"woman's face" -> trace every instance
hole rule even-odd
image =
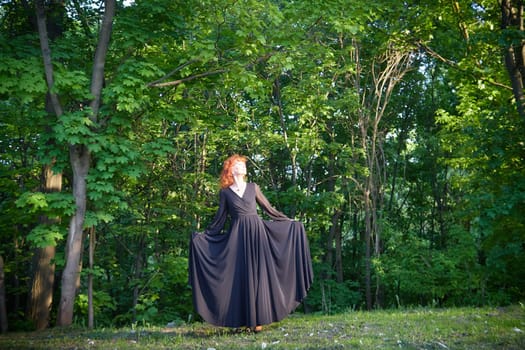
[[[236,161],[233,166],[232,169],[232,174],[233,176],[240,175],[246,175],[246,166],[245,162],[240,161]]]

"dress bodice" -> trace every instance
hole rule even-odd
[[[286,215],[272,207],[272,206],[263,194],[257,184],[253,183],[248,183],[242,197],[238,195],[228,187],[221,190],[219,194],[219,208],[212,222],[205,231],[206,234],[212,235],[219,234],[222,230],[229,216],[232,220],[236,220],[240,217],[245,216],[258,215],[257,208],[258,204],[270,218],[276,221],[283,221],[290,220]]]
[[[226,197],[226,201],[228,206],[228,212],[232,219],[235,219],[240,216],[257,215],[257,208],[255,194],[255,184],[247,184],[246,188],[242,196],[237,195],[230,187],[221,190]]]

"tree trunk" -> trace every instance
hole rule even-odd
[[[324,262],[332,269],[335,269],[337,282],[342,282],[342,255],[341,250],[342,248],[340,223],[340,219],[342,215],[342,210],[339,208],[333,208],[333,213],[331,217],[331,223],[328,235],[326,241],[326,250],[324,258]],[[328,167],[328,176],[329,180],[327,185],[327,189],[330,193],[335,191],[335,155],[333,155],[330,160]],[[330,274],[326,274],[321,278],[326,279],[331,278],[332,271],[329,271]]]
[[[94,328],[94,316],[93,295],[93,277],[94,257],[94,253],[96,240],[95,233],[95,229],[92,225],[89,230],[89,263],[88,286],[88,328]]]
[[[381,253],[381,230],[378,210],[380,209],[384,198],[381,177],[380,153],[382,140],[380,136],[380,130],[379,125],[387,107],[395,85],[399,82],[410,67],[410,56],[409,52],[399,50],[393,45],[371,62],[371,70],[373,78],[373,84],[370,88],[370,95],[366,94],[367,90],[363,90],[363,95],[361,99],[361,107],[359,115],[359,125],[361,136],[361,143],[365,156],[364,163],[368,172],[364,180],[363,197],[365,216],[365,290],[367,308],[371,310],[373,303],[371,290],[372,272],[371,260],[372,256],[379,257]],[[380,302],[380,298],[382,294],[380,277],[376,275],[376,302]],[[360,81],[357,76],[356,81]]]
[[[332,224],[329,229],[328,234],[326,237],[325,249],[325,253],[323,259],[324,263],[331,268],[333,267],[334,246],[334,240],[336,225],[333,224],[335,216],[334,214],[332,217]],[[325,271],[321,277],[323,279],[329,279],[331,274],[331,271]]]
[[[52,306],[53,294],[53,289],[55,277],[55,265],[53,262],[55,255],[55,246],[49,246],[41,248],[35,248],[33,255],[33,265],[34,273],[33,277],[29,303],[29,317],[32,320],[36,330],[41,330],[45,329],[49,326],[51,306]]]
[[[341,229],[343,225],[344,215],[342,210],[338,210],[335,216],[337,217],[335,235],[334,240],[335,238],[335,260],[336,280],[339,284],[344,282],[343,266],[342,253],[342,231]]]
[[[0,256],[0,333],[6,333],[8,329],[8,325],[6,305],[5,291],[4,272],[4,263],[3,258],[4,257]]]
[[[365,189],[363,194],[364,200],[365,224],[365,233],[364,237],[365,243],[365,295],[367,311],[372,309],[371,274],[371,232],[372,230],[371,225],[370,202],[368,191]]]
[[[53,92],[54,80],[53,67],[51,55],[51,51],[49,45],[49,40],[47,30],[45,8],[43,0],[37,0],[35,3],[37,22],[41,50],[43,58],[46,81],[48,90],[48,97],[56,116],[59,117],[63,114],[63,110],[57,95]]]
[[[283,136],[283,140],[285,144],[290,157],[291,165],[291,182],[294,187],[297,182],[298,175],[297,154],[297,143],[292,147],[289,142],[286,124],[285,117],[284,108],[283,108],[281,92],[279,79],[278,78],[274,80],[272,96],[273,96],[273,101],[278,107],[278,112],[282,130]],[[293,206],[291,215],[295,216],[296,206]]]
[[[523,91],[525,83],[525,42],[523,39],[519,45],[510,46],[505,49],[505,64],[511,81],[513,92],[517,107],[517,109],[521,117],[525,118],[525,99]],[[508,29],[512,29],[521,32],[522,35],[524,30],[523,7],[523,1],[503,0],[500,3],[502,16],[501,27],[503,30]]]
[[[145,239],[144,235],[140,235],[138,245],[138,250],[136,254],[134,265],[134,276],[135,281],[140,281],[143,277],[143,273],[145,249]],[[140,296],[140,284],[135,282],[133,292],[133,299],[132,303],[133,307],[133,322],[137,322],[137,315],[136,308],[138,304]]]
[[[33,275],[32,286],[29,301],[29,317],[38,331],[49,327],[51,305],[52,307],[54,281],[55,279],[55,266],[53,262],[55,255],[55,246],[47,246],[49,247],[36,248],[33,253],[33,263],[32,261]],[[54,192],[60,192],[62,188],[62,174],[52,172],[52,165],[47,165],[43,167],[42,182],[42,190],[47,193]],[[51,224],[59,221],[59,218],[40,217],[40,224]]]
[[[67,326],[71,324],[73,320],[73,312],[74,302],[77,290],[77,283],[80,271],[80,259],[82,250],[83,228],[86,210],[87,185],[86,180],[90,164],[90,153],[86,146],[80,145],[70,146],[70,160],[73,171],[73,194],[75,199],[76,211],[71,220],[65,250],[65,258],[66,264],[62,276],[61,298],[57,318],[57,325],[62,326]]]

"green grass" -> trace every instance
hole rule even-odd
[[[459,308],[437,309],[422,308],[401,310],[387,310],[367,312],[350,312],[331,316],[294,314],[282,321],[265,327],[263,332],[255,334],[244,332],[238,333],[231,329],[214,327],[208,324],[197,323],[173,327],[145,327],[106,329],[55,328],[40,332],[10,333],[0,336],[0,349],[206,349],[405,349],[525,349],[525,307],[522,305],[503,308]]]

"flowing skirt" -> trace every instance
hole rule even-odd
[[[303,224],[297,221],[267,221],[254,214],[233,219],[228,233],[216,235],[193,234],[190,245],[189,266],[189,282],[193,291],[193,302],[196,310],[206,322],[217,326],[232,327],[251,327],[273,323],[281,320],[292,312],[306,296],[313,280],[312,264],[308,242]]]

